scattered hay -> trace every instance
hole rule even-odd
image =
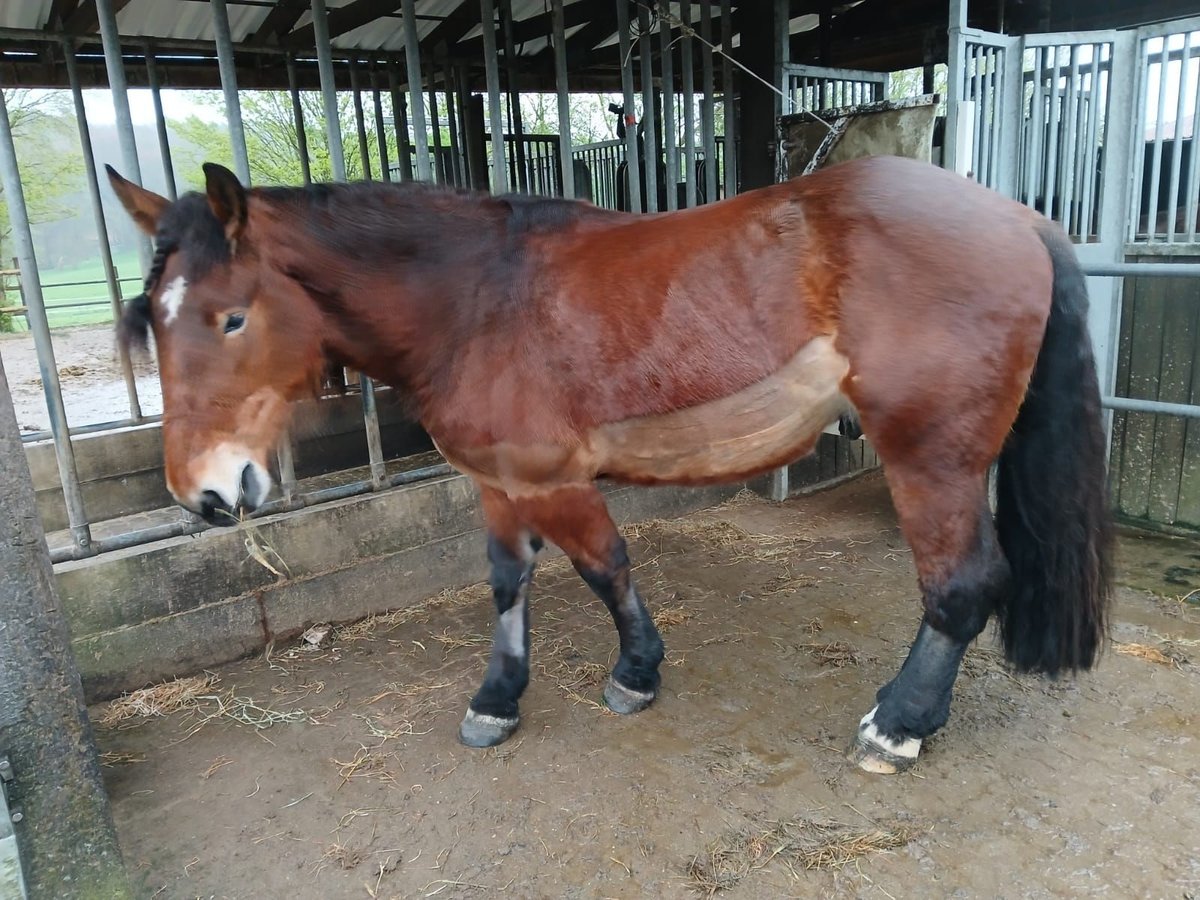
[[[338,775],[342,780],[339,788],[354,778],[376,779],[387,784],[395,784],[395,778],[386,768],[386,760],[395,756],[390,753],[381,753],[377,750],[360,745],[354,757],[349,761],[330,760],[338,767]]]
[[[652,615],[653,622],[660,632],[664,633],[676,626],[681,625],[694,617],[694,613],[683,606],[679,605],[658,608]]]
[[[213,760],[207,770],[200,774],[200,777],[206,780],[210,779],[218,770],[233,763],[233,759],[224,755],[220,755]]]
[[[813,618],[802,627],[802,631],[810,635],[815,635],[819,633],[823,630],[823,624],[819,618]]]
[[[314,869],[313,875],[317,874],[329,865],[336,864],[341,870],[346,871],[354,869],[366,859],[368,854],[361,850],[350,846],[339,840],[330,845],[323,854],[321,860]]]
[[[1163,641],[1157,646],[1139,643],[1114,642],[1114,648],[1117,653],[1134,657],[1150,663],[1178,669],[1189,665],[1190,660],[1183,652],[1170,641]]]
[[[351,642],[378,639],[378,632],[389,633],[404,624],[427,621],[432,612],[490,599],[492,588],[485,582],[480,582],[457,589],[447,589],[421,602],[383,613],[373,615],[354,623],[334,628],[334,640],[342,642]]]
[[[96,720],[99,725],[109,728],[136,718],[162,717],[194,705],[201,696],[210,693],[220,680],[216,674],[207,673],[197,676],[176,679],[126,694],[110,702]]]
[[[863,658],[861,652],[847,642],[838,640],[826,643],[816,642],[806,642],[800,646],[809,651],[810,655],[822,666],[832,666],[836,668],[859,665]]]
[[[464,648],[490,644],[492,639],[484,635],[476,634],[454,635],[450,633],[450,629],[446,628],[441,634],[431,635],[432,639],[442,644],[445,653]]]
[[[904,846],[926,830],[911,823],[896,819],[867,826],[799,819],[795,821],[779,821],[764,829],[729,833],[710,845],[702,856],[698,855],[687,866],[686,873],[692,888],[710,898],[720,891],[731,889],[748,875],[778,859],[791,870],[836,869],[875,853],[894,850]]]
[[[100,762],[103,767],[114,767],[120,765],[127,765],[140,763],[146,761],[147,757],[143,754],[126,751],[105,751],[100,754]]]

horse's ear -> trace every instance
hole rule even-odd
[[[203,168],[206,178],[206,190],[209,203],[214,214],[223,226],[227,240],[235,244],[244,229],[247,215],[246,206],[246,192],[234,173],[222,166],[214,163],[204,163]]]
[[[142,231],[150,235],[155,235],[159,218],[170,203],[167,199],[132,182],[123,178],[111,166],[106,164],[105,168],[111,185],[117,197],[133,220]]]

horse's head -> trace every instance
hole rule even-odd
[[[163,389],[163,435],[167,486],[178,503],[212,521],[229,521],[236,510],[252,510],[263,503],[270,489],[269,459],[287,424],[290,402],[310,392],[321,361],[320,322],[314,304],[299,286],[267,264],[265,230],[270,228],[271,212],[249,208],[247,193],[230,170],[206,163],[206,192],[186,194],[173,203],[128,181],[108,167],[109,178],[118,198],[139,227],[156,238],[155,258],[143,295],[127,303],[119,328],[123,341],[144,341],[152,329]]]

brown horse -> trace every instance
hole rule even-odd
[[[557,543],[613,615],[621,650],[604,695],[611,709],[631,714],[653,702],[664,645],[631,578],[626,547],[594,482],[599,478],[643,484],[696,484],[744,480],[807,454],[824,426],[854,413],[879,454],[919,576],[925,614],[907,661],[860,724],[851,756],[869,771],[892,772],[913,764],[923,739],[945,724],[961,657],[995,612],[1008,658],[1018,670],[1051,673],[1090,667],[1106,633],[1109,538],[1100,401],[1086,321],[1086,286],[1066,235],[1044,217],[954,174],[911,160],[871,157],[691,210],[655,215],[617,214],[575,201],[469,193],[417,184],[369,183],[244,190],[229,170],[206,164],[207,189],[170,202],[109,172],[116,193],[137,223],[158,240],[145,294],[129,304],[121,325],[128,339],[153,329],[164,392],[167,485],[181,504],[206,516],[262,504],[271,486],[266,463],[285,426],[291,402],[309,393],[330,359],[401,390],[447,460],[476,481],[482,494],[498,619],[490,664],[459,730],[464,743],[481,747],[504,741],[518,725],[518,700],[529,679],[527,589],[543,539]],[[998,506],[994,519],[987,500],[986,472],[998,457]]]

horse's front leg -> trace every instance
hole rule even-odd
[[[488,529],[488,554],[491,565],[490,578],[497,615],[492,651],[483,684],[475,695],[460,726],[460,740],[470,747],[488,747],[504,742],[519,725],[519,699],[529,681],[529,622],[528,591],[535,567],[536,554],[542,547],[542,540],[521,522],[511,501],[503,494],[488,488],[482,488],[483,507]]]

